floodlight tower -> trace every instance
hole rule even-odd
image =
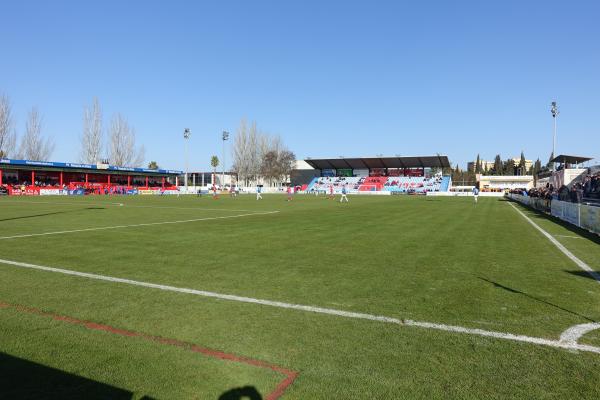
[[[183,138],[184,136],[185,150],[185,192],[187,195],[188,189],[188,142],[191,135],[191,131],[189,128],[185,128],[184,131]]]
[[[222,155],[223,157],[222,172],[221,189],[223,189],[225,180],[224,182],[225,162],[225,143],[229,138],[229,132],[225,131],[222,132],[223,151]]]
[[[553,119],[553,141],[552,154],[555,159],[556,156],[556,146],[557,124],[557,118],[559,114],[558,106],[556,101],[551,102],[551,112]],[[556,163],[553,162],[553,171],[555,171],[556,167]]]

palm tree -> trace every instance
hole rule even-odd
[[[216,180],[216,172],[217,168],[219,165],[219,158],[215,155],[213,155],[210,162],[212,167],[213,167],[213,182],[217,181]]]
[[[216,170],[220,163],[219,158],[217,156],[213,155],[211,158],[211,163],[210,161],[212,168],[213,166],[213,170],[216,174]]]

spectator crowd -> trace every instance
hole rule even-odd
[[[569,187],[564,185],[557,189],[553,185],[548,183],[545,187],[535,188],[528,190],[518,189],[510,191],[511,193],[550,200],[556,199],[557,200],[576,203],[587,202],[600,202],[600,171],[593,173],[591,171],[580,180],[574,183]]]

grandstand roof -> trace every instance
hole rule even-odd
[[[567,155],[560,155],[549,161],[551,162],[562,163],[575,164],[579,164],[588,161],[592,160],[593,158],[577,156]]]
[[[436,155],[432,156],[381,157],[339,158],[313,159],[309,158],[305,159],[305,162],[315,169],[363,169],[386,168],[449,168],[450,164],[447,156],[443,155]]]

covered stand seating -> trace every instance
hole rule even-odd
[[[5,187],[10,195],[69,194],[107,194],[112,193],[125,194],[141,190],[176,189],[177,177],[181,172],[172,170],[136,168],[113,166],[105,164],[87,164],[5,159],[0,159],[0,186]]]
[[[350,191],[361,192],[378,192],[385,191],[397,193],[422,193],[449,190],[450,181],[449,177],[442,177],[441,170],[451,167],[447,156],[442,155],[434,156],[393,157],[332,158],[322,159],[306,159],[305,162],[315,169],[320,171],[320,177],[315,177],[308,186],[307,191],[328,191],[331,186],[336,193],[345,185]],[[439,171],[435,174],[426,172],[434,168]]]

